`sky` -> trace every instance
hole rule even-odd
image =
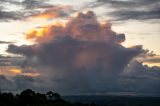
[[[137,95],[156,96],[160,96],[160,47],[159,48],[160,42],[160,0],[0,0],[0,79],[0,89],[3,91],[8,91],[17,92],[29,88],[41,92],[45,92],[50,90],[59,92],[63,95],[78,95],[82,94],[87,95],[129,95],[133,96]]]

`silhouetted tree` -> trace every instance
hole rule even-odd
[[[19,104],[24,106],[29,105],[34,103],[34,100],[35,92],[29,89],[22,91],[18,98],[18,102]]]
[[[14,97],[12,93],[1,93],[0,96],[0,106],[13,106],[15,104]]]
[[[37,93],[34,98],[35,102],[35,103],[42,104],[46,104],[47,103],[47,99],[45,94],[43,94]]]
[[[55,100],[56,99],[61,99],[60,95],[58,93],[54,93]]]
[[[54,98],[54,93],[51,91],[50,91],[46,93],[47,99],[49,100],[53,100]]]

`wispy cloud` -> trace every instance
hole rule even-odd
[[[90,4],[91,7],[94,8],[101,6],[105,7],[106,8],[112,8],[113,10],[108,13],[104,14],[107,15],[112,16],[113,18],[113,20],[122,21],[122,20],[124,21],[129,19],[134,20],[151,20],[149,19],[153,20],[155,19],[159,20],[160,18],[160,6],[159,8],[160,1],[158,0],[141,0],[137,1],[139,0],[134,1],[130,0],[124,0],[126,1],[122,0],[96,0],[98,1],[94,4]]]

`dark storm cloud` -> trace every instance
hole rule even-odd
[[[107,22],[107,23],[103,24],[99,23],[96,16],[93,12],[90,11],[85,14],[81,13],[80,13],[75,17],[70,19],[64,29],[62,26],[58,26],[54,25],[46,29],[50,32],[44,32],[45,36],[40,37],[40,38],[36,36],[37,31],[28,35],[27,35],[29,39],[35,39],[39,45],[30,45],[32,46],[22,45],[24,46],[9,45],[7,52],[18,54],[28,57],[30,57],[30,60],[28,60],[28,64],[31,63],[32,65],[32,57],[34,61],[38,61],[37,65],[42,66],[52,66],[57,68],[66,67],[66,70],[77,70],[80,68],[88,68],[95,69],[102,68],[110,73],[115,72],[119,73],[129,62],[133,58],[140,54],[144,52],[144,51],[141,46],[135,46],[130,48],[126,48],[119,44],[125,41],[125,35],[123,34],[118,34],[111,29],[111,24]]]
[[[106,15],[109,15],[114,16],[112,17],[116,19],[114,20],[126,20],[128,19],[139,20],[160,19],[160,1],[158,0],[129,0],[125,1],[111,0],[97,0],[97,4],[91,6],[93,7],[102,6],[106,6],[106,8],[109,7],[113,8],[115,10],[112,11],[108,14],[107,12]]]
[[[34,77],[26,76],[22,75],[18,75],[12,78],[15,82],[16,87],[20,90],[23,90],[27,88],[27,87],[31,87],[31,89],[35,87],[34,85],[35,81]]]
[[[143,50],[140,45],[127,48],[122,46],[121,43],[125,41],[125,34],[118,34],[112,30],[110,22],[107,22],[102,24],[98,21],[96,15],[90,11],[86,13],[79,13],[76,17],[70,18],[70,20],[66,23],[65,27],[61,26],[51,25],[50,27],[46,27],[49,32],[45,32],[42,34],[46,35],[40,38],[36,36],[36,32],[25,36],[29,36],[28,39],[34,39],[37,43],[33,45],[25,45],[21,46],[11,45],[8,48],[8,52],[24,56],[27,57],[19,65],[24,68],[32,67],[42,74],[39,77],[33,81],[33,79],[22,80],[22,82],[17,82],[20,89],[26,82],[28,86],[38,90],[42,87],[46,90],[51,90],[53,89],[61,93],[66,94],[81,94],[92,93],[90,94],[101,93],[106,94],[110,92],[133,92],[139,94],[146,94],[159,95],[158,89],[160,88],[158,81],[160,75],[158,70],[159,68],[145,66],[138,62],[132,62],[137,56],[144,55],[148,53],[148,51]],[[150,73],[146,70],[151,70],[154,71]],[[19,81],[19,79],[16,77],[16,81]],[[35,84],[29,84],[33,82]],[[148,85],[151,84],[151,86]]]
[[[53,43],[45,44],[37,48],[32,46],[31,47],[25,46],[20,47],[12,45],[9,46],[8,52],[25,55],[25,56],[30,57],[37,57],[38,59],[39,65],[43,66],[47,65],[55,67],[66,67],[66,70],[72,70],[72,68],[96,68],[100,67],[107,68],[106,71],[116,72],[122,70],[133,57],[141,53],[143,53],[143,51],[140,46],[136,46],[132,48],[125,48],[116,44],[104,43],[97,42],[97,43],[92,42],[88,42],[74,41],[73,39],[69,39],[69,41],[67,41],[60,39],[63,41],[54,41]],[[99,66],[98,63],[102,63]],[[39,49],[38,51],[34,49]],[[111,59],[110,60],[110,61],[107,60]]]
[[[20,47],[22,48],[19,48],[19,47],[12,44],[10,46],[9,44],[9,49],[7,50],[8,52],[12,51],[12,53],[17,54],[24,54],[28,56],[32,55],[34,51],[33,52],[33,47],[31,46],[24,45]]]

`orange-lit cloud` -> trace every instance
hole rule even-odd
[[[68,16],[68,15],[65,11],[72,9],[71,8],[71,6],[67,5],[64,5],[60,6],[44,6],[40,8],[45,9],[45,10],[40,13],[35,14],[28,17],[29,20],[45,20],[57,18],[62,17]]]
[[[26,33],[26,38],[29,39],[35,40],[36,42],[41,43],[47,42],[51,40],[55,40],[53,39],[56,38],[68,36],[75,39],[91,41],[101,41],[101,42],[105,41],[110,42],[121,43],[125,41],[125,35],[123,34],[118,34],[112,30],[111,25],[109,22],[102,23],[98,21],[97,17],[96,16],[92,11],[88,11],[86,14],[80,13],[79,13],[74,17],[70,18],[66,23],[62,22],[56,22],[47,26],[45,26],[39,29],[33,29],[30,31]]]
[[[39,43],[41,43],[49,41],[53,39],[54,39],[55,35],[60,35],[58,36],[63,35],[65,35],[61,33],[63,33],[64,24],[58,21],[56,21],[51,25],[49,25],[39,28],[32,29],[25,33],[26,37],[26,39],[34,40]]]
[[[0,75],[13,76],[18,75],[22,73],[22,70],[16,67],[0,67]]]
[[[11,71],[10,72],[14,74],[21,74],[22,72],[22,70],[14,68],[9,70]]]
[[[57,18],[61,16],[57,13],[56,12],[52,13],[54,12],[50,13],[43,13],[39,14],[29,17],[29,19],[40,20],[44,19],[49,20],[47,19]]]
[[[23,73],[22,75],[26,76],[35,77],[40,75],[40,74],[35,72],[33,73]]]
[[[160,67],[160,63],[147,62],[142,63],[145,65],[147,65],[151,67],[156,66]]]
[[[0,67],[0,75],[11,76],[21,75],[33,77],[38,76],[41,74],[37,72],[23,72],[23,70],[19,68],[15,67]]]

